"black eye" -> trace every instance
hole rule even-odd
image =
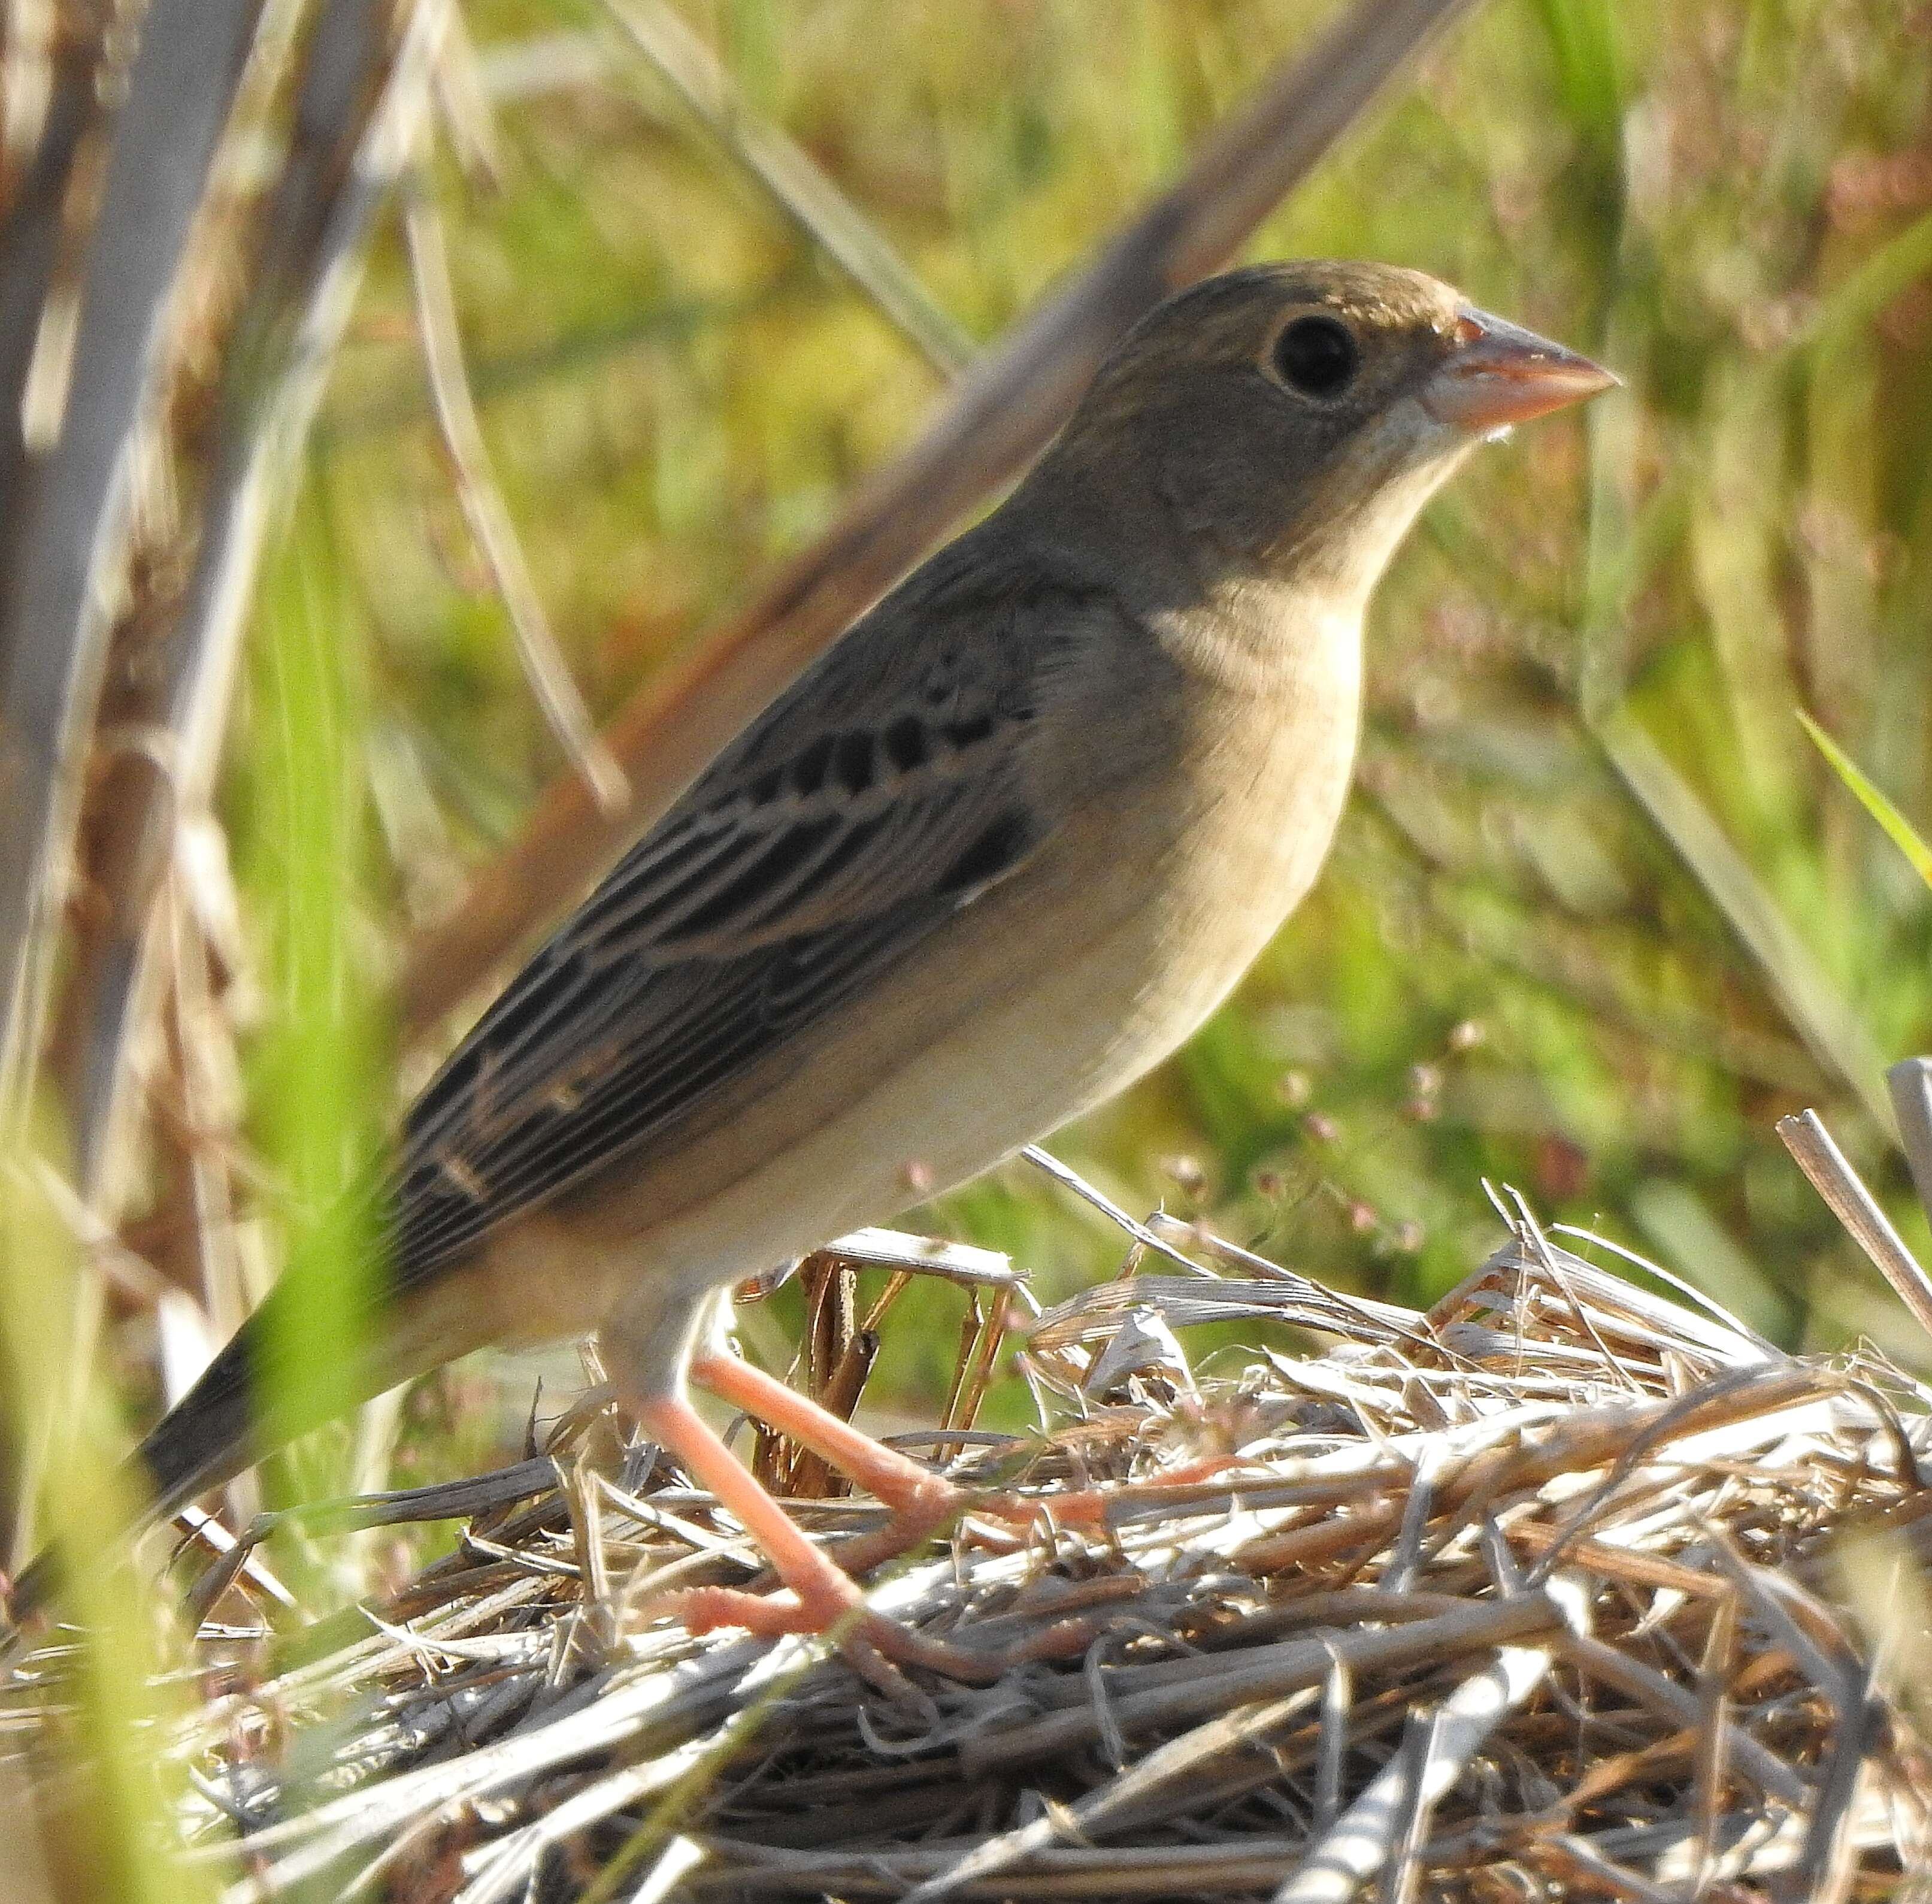
[[[1328,398],[1338,395],[1352,380],[1359,365],[1359,350],[1348,329],[1339,320],[1327,316],[1312,315],[1298,318],[1284,327],[1274,346],[1274,364],[1277,374],[1289,387],[1312,398]]]

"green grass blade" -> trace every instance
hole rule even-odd
[[[1819,725],[1800,710],[1798,720],[1836,774],[1898,848],[1927,885],[1932,886],[1932,851],[1908,821]]]
[[[1882,1131],[1892,1129],[1882,1055],[1862,1021],[1702,800],[1628,710],[1619,710],[1593,729],[1614,768],[1762,968],[1792,1024],[1819,1059],[1852,1088]]]
[[[1822,299],[1812,320],[1796,341],[1801,348],[1826,349],[1839,340],[1862,335],[1886,308],[1932,269],[1932,211],[1923,214],[1864,259],[1846,278]]]

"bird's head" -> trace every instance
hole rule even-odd
[[[1117,508],[1135,491],[1148,515],[1172,522],[1192,563],[1212,584],[1284,577],[1358,598],[1366,594],[1419,508],[1475,443],[1504,428],[1598,393],[1617,380],[1587,359],[1476,308],[1446,284],[1413,270],[1364,263],[1304,260],[1238,270],[1195,285],[1158,306],[1127,335],[1098,374],[1055,451],[1059,465]]]

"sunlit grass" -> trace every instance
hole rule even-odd
[[[374,1206],[365,1192],[387,1124],[391,1068],[376,995],[367,730],[368,700],[359,615],[339,596],[323,520],[305,509],[264,582],[244,722],[248,799],[236,824],[242,877],[262,899],[266,1032],[252,1053],[252,1095],[259,1111],[254,1135],[268,1184],[284,1271],[268,1358],[277,1405],[302,1418],[327,1420],[361,1398],[379,1263]],[[359,1473],[355,1448],[338,1433],[298,1443],[285,1491],[295,1500],[386,1484],[388,1449]],[[328,1544],[334,1557],[350,1551],[339,1539]]]
[[[164,1854],[177,1839],[172,1809],[186,1781],[185,1769],[164,1754],[170,1727],[186,1710],[182,1686],[164,1672],[158,1608],[151,1596],[134,1590],[130,1556],[116,1536],[134,1520],[139,1490],[123,1464],[128,1445],[113,1398],[94,1362],[93,1319],[100,1296],[70,1227],[46,1191],[49,1160],[59,1155],[58,1120],[49,1114],[0,1165],[0,1396],[8,1417],[0,1427],[13,1449],[32,1451],[38,1495],[28,1505],[37,1542],[52,1553],[58,1578],[55,1602],[75,1627],[76,1663],[57,1707],[32,1739],[26,1760],[35,1817],[10,1816],[4,1830],[14,1851],[0,1876],[0,1894],[31,1880],[27,1840],[74,1897],[126,1899],[128,1904],[191,1904],[213,1895],[213,1887]]]
[[[1841,781],[1897,847],[1919,877],[1932,887],[1932,850],[1896,807],[1821,727],[1802,713],[1798,716],[1802,725]]]

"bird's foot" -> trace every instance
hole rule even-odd
[[[794,1589],[766,1594],[719,1587],[688,1588],[667,1596],[662,1608],[695,1635],[730,1626],[767,1637],[796,1634],[830,1635],[853,1669],[881,1691],[895,1695],[908,1690],[901,1668],[917,1668],[970,1685],[989,1684],[999,1676],[1003,1661],[930,1638],[867,1608],[856,1585],[835,1569],[822,1590],[801,1594]]]
[[[969,1683],[988,1683],[1018,1660],[1076,1655],[1092,1641],[1093,1628],[1084,1620],[1060,1620],[1002,1652],[981,1652],[930,1638],[871,1610],[850,1575],[808,1540],[681,1396],[641,1398],[634,1410],[644,1431],[675,1452],[692,1474],[736,1518],[775,1569],[784,1591],[770,1596],[709,1586],[668,1594],[658,1604],[696,1632],[730,1625],[768,1635],[803,1632],[832,1634],[849,1662],[872,1683],[894,1694],[906,1690],[899,1667],[917,1667]],[[874,1489],[898,1509],[893,1523],[900,1548],[977,1503],[979,1497],[839,1424],[844,1434],[875,1452],[884,1488]],[[782,1391],[779,1408],[793,1392],[761,1376],[759,1380]],[[758,1404],[771,1399],[766,1389],[753,1387]],[[842,1440],[831,1459],[851,1454]],[[871,1473],[854,1477],[871,1485]]]
[[[908,1689],[900,1668],[916,1668],[968,1685],[990,1685],[1013,1666],[1032,1660],[1076,1656],[1091,1644],[1096,1630],[1091,1620],[1078,1618],[1061,1619],[1015,1644],[991,1651],[937,1640],[870,1609],[850,1578],[832,1569],[822,1588],[802,1595],[794,1589],[766,1594],[716,1586],[685,1589],[666,1596],[659,1606],[695,1635],[730,1626],[771,1638],[793,1634],[824,1634],[832,1637],[848,1664],[880,1690],[896,1696]]]
[[[840,1563],[850,1572],[860,1572],[907,1551],[934,1533],[968,1516],[1002,1524],[1019,1539],[1062,1527],[1096,1530],[1105,1527],[1110,1505],[1144,1488],[1183,1487],[1214,1477],[1234,1464],[1236,1457],[1222,1452],[1190,1459],[1148,1482],[1038,1495],[1004,1489],[976,1490],[947,1480],[872,1437],[761,1370],[724,1351],[711,1351],[693,1359],[692,1377],[712,1392],[812,1450],[894,1512],[884,1527],[846,1542],[839,1550]]]
[[[848,1574],[858,1575],[910,1551],[934,1536],[949,1529],[979,1509],[981,1497],[976,1491],[928,1474],[921,1486],[886,1503],[894,1510],[884,1526],[850,1536],[836,1544],[838,1565]]]
[[[774,1566],[784,1592],[768,1596],[712,1586],[682,1590],[664,1603],[694,1632],[730,1625],[759,1633],[832,1632],[854,1667],[883,1689],[903,1690],[900,1667],[917,1667],[970,1683],[986,1683],[1019,1659],[1072,1656],[1090,1642],[1094,1629],[1086,1620],[1060,1621],[1002,1653],[979,1652],[921,1635],[867,1608],[851,1572],[898,1555],[965,1515],[1003,1524],[1021,1539],[1057,1527],[1103,1527],[1113,1504],[1142,1485],[1188,1485],[1224,1470],[1229,1458],[1217,1455],[1184,1464],[1151,1483],[1042,1495],[961,1487],[880,1443],[768,1374],[729,1354],[715,1351],[694,1358],[691,1374],[707,1388],[814,1450],[893,1511],[887,1526],[844,1545],[836,1563],[808,1540],[680,1396],[641,1396],[633,1406],[644,1431],[670,1449],[736,1518]]]
[[[1096,1529],[1106,1526],[1112,1509],[1124,1503],[1168,1490],[1190,1488],[1216,1478],[1239,1463],[1239,1458],[1226,1452],[1192,1458],[1153,1476],[1124,1481],[1106,1488],[1092,1487],[1058,1493],[1031,1494],[1008,1491],[989,1492],[974,1497],[970,1511],[1016,1524]]]
[[[690,1472],[734,1515],[772,1564],[785,1591],[771,1596],[713,1587],[688,1589],[666,1596],[659,1604],[696,1633],[730,1625],[768,1635],[802,1632],[832,1634],[849,1662],[869,1681],[895,1695],[908,1689],[899,1666],[920,1666],[974,1683],[987,1683],[998,1675],[1002,1662],[927,1639],[867,1608],[858,1585],[792,1524],[783,1510],[680,1396],[642,1400],[635,1410],[645,1431],[676,1452]]]
[[[1042,1519],[1039,1507],[1021,1496],[974,1490],[949,1481],[894,1449],[885,1446],[797,1391],[728,1352],[712,1350],[694,1358],[690,1374],[702,1386],[814,1452],[893,1512],[886,1526],[843,1543],[839,1561],[848,1572],[860,1572],[903,1554],[968,1515],[983,1512],[992,1518],[1031,1528]]]
[[[920,1470],[920,1485],[884,1497],[895,1510],[885,1526],[838,1542],[835,1551],[838,1566],[849,1575],[859,1575],[912,1549],[930,1536],[967,1518],[994,1524],[999,1532],[980,1533],[982,1542],[1015,1548],[1043,1537],[1049,1541],[1061,1530],[1103,1533],[1113,1510],[1150,1491],[1189,1487],[1214,1479],[1238,1463],[1234,1456],[1218,1454],[1187,1460],[1154,1479],[1060,1492],[1030,1493],[1004,1488],[979,1489],[965,1487]]]

